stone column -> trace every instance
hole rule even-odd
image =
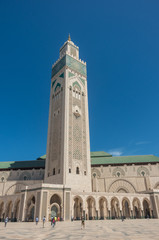
[[[96,210],[96,218],[98,221],[98,210]]]
[[[27,192],[28,186],[26,186],[25,191],[21,196],[21,204],[20,208],[21,214],[21,219],[19,220],[24,221],[25,221],[25,210],[26,204]]]
[[[131,211],[131,218],[133,219],[134,218],[133,214],[133,210],[129,210]]]

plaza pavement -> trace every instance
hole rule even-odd
[[[81,230],[81,221],[67,222],[57,222],[55,228],[52,228],[49,222],[46,222],[44,229],[41,222],[36,226],[35,223],[13,223],[9,222],[6,228],[4,227],[4,223],[0,223],[0,240],[17,240],[21,239],[26,240],[35,240],[66,239],[70,239],[74,240],[78,239],[85,240],[103,239],[114,240],[134,240],[132,239],[141,240],[159,240],[159,219],[146,220],[148,219],[139,219],[135,220],[126,220],[123,222],[120,220],[111,220],[99,221],[101,220],[93,221],[86,221],[86,229]]]

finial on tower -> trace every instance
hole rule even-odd
[[[68,41],[71,41],[70,33],[69,32]]]

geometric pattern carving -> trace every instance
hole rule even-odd
[[[140,176],[149,176],[149,170],[145,167],[142,166],[138,168],[137,171],[137,175]]]
[[[121,177],[125,176],[125,173],[123,169],[119,167],[117,167],[113,170],[112,175],[114,177]]]
[[[125,180],[121,179],[119,180],[117,180],[113,182],[110,186],[108,190],[108,192],[120,192],[121,188],[123,192],[124,191],[128,193],[135,193],[136,191],[133,185],[129,182]]]
[[[98,179],[101,175],[100,171],[98,169],[94,168],[92,170],[91,168],[92,176],[93,177],[98,177]]]
[[[67,66],[74,71],[75,71],[80,74],[86,77],[86,65],[80,62],[68,55],[65,55],[52,69],[52,71],[51,78],[57,74],[64,66]]]
[[[0,182],[4,182],[7,181],[8,175],[7,173],[3,172],[1,173],[0,174]]]

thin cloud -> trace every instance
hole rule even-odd
[[[123,153],[124,152],[120,149],[112,149],[108,151],[111,155],[116,156],[121,156]]]
[[[137,144],[135,145],[143,145],[151,143],[150,141],[140,141],[135,143]]]

